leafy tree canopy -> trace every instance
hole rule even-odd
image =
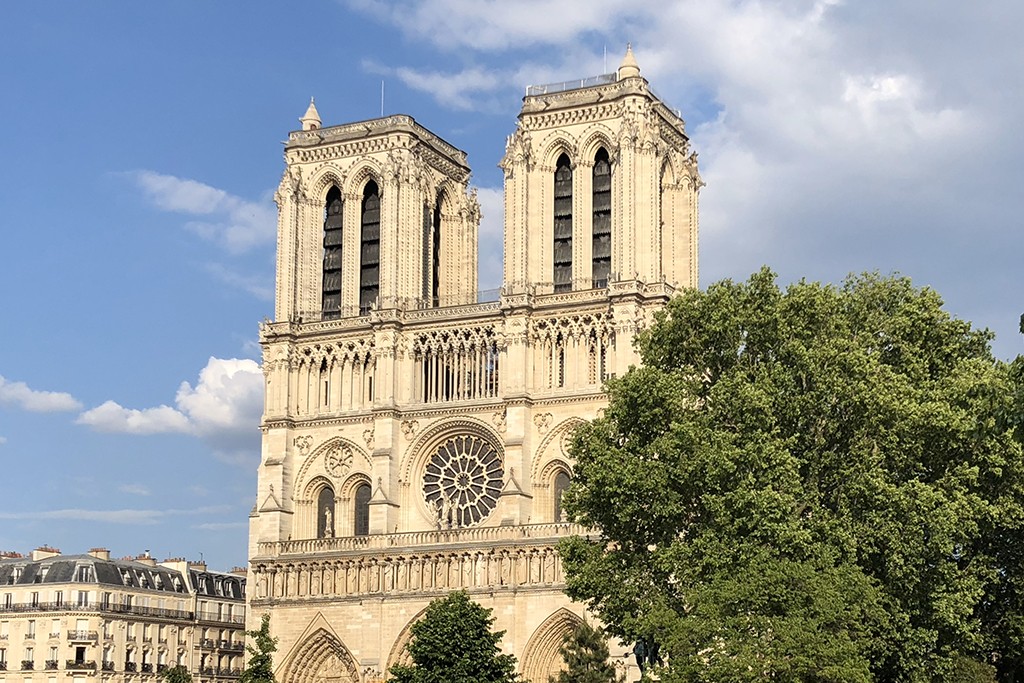
[[[985,672],[993,659],[1006,677],[1019,666],[1024,648],[1024,612],[1020,595],[1024,554],[1024,472],[1020,448],[1003,418],[1014,410],[1010,367],[991,356],[990,335],[948,315],[935,291],[915,288],[904,278],[869,275],[852,278],[839,287],[801,281],[783,290],[766,268],[743,283],[725,281],[675,297],[637,342],[644,365],[609,383],[610,404],[603,418],[578,429],[572,445],[577,469],[565,505],[575,520],[600,531],[600,539],[570,539],[561,546],[569,595],[586,601],[615,634],[628,639],[653,638],[667,657],[660,681],[943,682],[959,671]]]
[[[193,679],[190,673],[186,667],[182,665],[175,665],[177,666],[169,667],[160,673],[159,676],[165,683],[192,683]]]
[[[250,655],[247,665],[240,675],[240,683],[275,683],[272,655],[277,650],[277,638],[270,636],[270,614],[263,614],[260,629],[247,631],[246,635],[253,639],[254,645],[246,644],[246,649]]]
[[[491,626],[494,620],[490,610],[471,600],[464,591],[457,591],[430,603],[421,619],[411,627],[412,637],[407,647],[413,662],[411,666],[394,665],[390,670],[393,680],[402,683],[512,683],[516,681],[514,656],[499,653],[498,643],[505,631],[491,632]]]
[[[566,669],[550,679],[550,683],[614,683],[618,680],[614,667],[609,660],[610,656],[606,636],[602,629],[582,622],[568,634],[560,650]]]

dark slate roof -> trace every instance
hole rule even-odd
[[[232,599],[244,600],[245,594],[246,579],[237,575],[210,571],[201,571],[192,568],[189,573],[192,585],[198,595],[206,597],[220,597]]]
[[[150,567],[147,563],[128,560],[102,560],[87,554],[56,556],[36,561],[26,558],[13,558],[0,560],[0,585],[16,585],[63,583],[75,582],[77,568],[83,566],[92,567],[94,580],[87,582],[115,586],[127,586],[167,592],[187,592],[185,577],[179,572],[159,565]],[[20,577],[15,581],[15,575],[20,567]],[[175,578],[179,579],[175,586]]]

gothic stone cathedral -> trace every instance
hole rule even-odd
[[[513,653],[526,680],[542,683],[559,667],[558,645],[584,609],[565,598],[557,542],[584,530],[564,521],[559,502],[573,466],[566,447],[575,425],[602,413],[602,382],[639,362],[631,341],[678,289],[696,286],[699,176],[681,117],[651,92],[630,50],[617,72],[582,81],[529,88],[504,157],[504,275],[499,297],[491,302],[477,290],[478,204],[468,185],[466,154],[403,115],[323,128],[313,104],[285,145],[286,170],[274,199],[279,209],[275,319],[260,328],[266,388],[258,495],[250,526],[250,629],[268,612],[279,647],[275,662],[280,683],[383,681],[390,665],[403,660],[410,627],[431,600],[459,588],[492,610],[506,651]]]

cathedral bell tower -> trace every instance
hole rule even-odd
[[[509,139],[501,166],[505,172],[505,286],[507,294],[530,291],[540,294],[608,287],[610,283],[632,281],[681,287],[697,286],[698,190],[702,184],[681,116],[655,96],[629,47],[618,72],[589,79],[527,88],[516,131]]]
[[[285,147],[286,172],[274,197],[279,209],[279,240],[275,315],[278,320],[340,319],[374,310],[388,310],[458,304],[476,301],[476,265],[479,212],[475,197],[466,192],[469,173],[465,153],[438,138],[408,116],[398,115],[323,129],[313,102],[301,120],[302,130],[291,133]]]

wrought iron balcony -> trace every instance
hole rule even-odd
[[[67,640],[75,642],[84,642],[82,641],[95,642],[98,638],[98,632],[94,631],[77,630],[67,631]]]
[[[137,664],[134,662],[125,662],[124,669],[125,672],[137,672]]]
[[[153,673],[153,667],[152,663],[141,663],[141,671],[144,673]]]
[[[59,660],[46,660],[45,665],[45,670],[55,670],[59,668]]]
[[[115,666],[113,661],[103,661],[100,668],[104,671],[115,671]]]
[[[31,660],[23,660],[21,663],[21,670],[25,671],[26,670],[34,670],[34,662]]]
[[[81,671],[94,671],[96,668],[96,662],[92,660],[67,660],[65,668],[68,670]]]

